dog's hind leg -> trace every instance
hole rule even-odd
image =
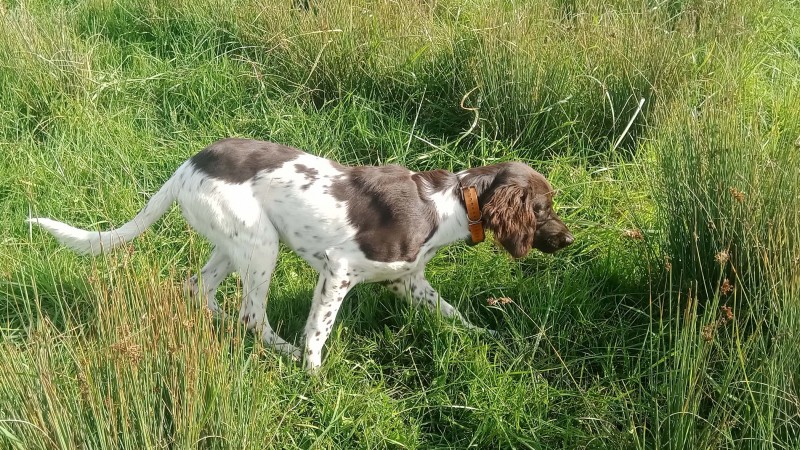
[[[238,319],[249,329],[259,333],[264,344],[272,347],[297,360],[301,358],[301,351],[293,345],[280,337],[270,326],[266,312],[266,302],[269,290],[270,281],[277,259],[279,248],[277,230],[270,224],[262,227],[258,232],[258,243],[250,243],[248,247],[240,246],[239,251],[240,256],[237,260],[238,271],[242,279],[243,285],[243,296]]]
[[[215,298],[217,288],[222,281],[235,269],[234,266],[226,254],[218,248],[214,248],[209,259],[200,272],[198,280],[198,275],[191,276],[186,282],[186,289],[191,297],[196,298],[201,294],[199,301],[205,301],[206,307],[210,310],[218,317],[223,318],[225,314],[220,307]]]

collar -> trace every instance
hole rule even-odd
[[[472,245],[474,245],[484,241],[484,230],[482,224],[482,216],[475,186],[461,186],[462,195],[466,208],[468,219],[468,224],[471,237]]]

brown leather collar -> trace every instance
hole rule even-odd
[[[477,244],[483,241],[485,237],[482,222],[482,215],[475,186],[462,187],[462,195],[465,203],[469,224],[469,230],[471,235],[472,245]]]

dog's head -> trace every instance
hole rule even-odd
[[[484,221],[484,225],[493,232],[498,242],[515,258],[525,257],[533,247],[545,253],[552,253],[571,244],[575,238],[553,209],[553,189],[544,176],[523,163],[511,162],[485,167],[495,172],[490,179],[484,178],[487,185],[480,196]]]

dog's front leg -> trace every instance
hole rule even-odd
[[[329,266],[321,272],[314,294],[308,320],[305,329],[305,368],[311,372],[315,372],[321,364],[322,349],[331,332],[334,321],[345,296],[350,289],[356,284],[355,278],[348,274],[346,266],[333,268]]]
[[[410,300],[413,305],[417,307],[425,307],[435,312],[438,311],[445,317],[455,319],[462,323],[465,327],[471,330],[484,331],[494,334],[494,331],[485,329],[474,325],[467,320],[456,308],[442,298],[439,294],[430,284],[425,277],[423,272],[418,272],[393,281],[386,284],[387,288],[401,298]]]

